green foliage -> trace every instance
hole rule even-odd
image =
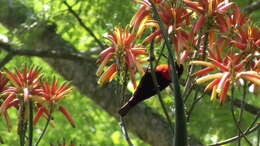
[[[75,89],[71,96],[61,102],[71,112],[76,123],[76,129],[72,128],[66,119],[58,112],[54,112],[54,123],[55,127],[50,126],[47,131],[46,135],[40,145],[48,145],[50,142],[55,144],[65,138],[67,142],[74,140],[76,144],[91,145],[102,145],[107,146],[111,145],[120,146],[127,145],[121,133],[119,123],[89,99],[82,95]],[[103,40],[103,35],[117,25],[126,26],[129,22],[134,13],[135,7],[131,0],[69,0],[68,2],[79,15],[85,24],[92,29],[99,39]],[[193,111],[190,121],[188,124],[190,134],[198,138],[206,144],[213,143],[236,135],[238,133],[235,129],[231,114],[229,104],[221,105],[217,102],[210,101],[207,95],[198,104]],[[93,39],[79,24],[75,18],[67,11],[67,7],[61,1],[43,0],[20,0],[37,12],[38,17],[49,22],[57,26],[57,31],[63,38],[67,40],[80,50],[96,50],[97,46]],[[25,63],[39,65],[41,66],[46,74],[46,79],[55,75],[61,80],[65,80],[42,60],[37,58],[17,57],[4,67],[9,68],[18,67]],[[11,122],[13,126],[8,133],[1,119],[0,126],[0,135],[3,139],[5,143],[3,146],[17,145],[18,139],[16,131],[17,127],[16,114],[16,109],[12,108],[9,112],[11,118]],[[156,98],[145,101],[163,116],[163,113],[159,103]],[[169,111],[175,110],[172,106],[172,99],[167,90],[163,92],[164,99]],[[13,33],[0,26],[0,33],[8,36],[14,43],[19,44],[19,42],[13,35]],[[242,121],[242,127],[246,128],[254,118],[251,114],[244,112],[245,117]],[[46,120],[42,118],[36,126],[35,140],[40,134]],[[259,24],[260,20],[259,9],[251,14],[253,23]],[[260,103],[259,99],[251,95],[247,99],[248,103],[255,105],[259,107]],[[130,135],[135,145],[146,145],[145,143],[130,133]],[[249,1],[241,0],[235,0],[242,6],[247,5]],[[189,99],[187,105],[191,104],[192,99]],[[1,52],[1,60],[5,54]],[[249,138],[252,138],[256,135],[250,135]],[[242,93],[236,93],[237,96]],[[236,145],[235,143],[229,145]],[[246,143],[242,141],[244,145]]]
[[[51,123],[47,130],[47,134],[44,137],[40,144],[41,145],[47,145],[50,143],[56,144],[59,142],[61,143],[65,138],[66,142],[74,141],[78,146],[79,144],[86,145],[109,145],[122,146],[127,144],[124,138],[121,134],[119,123],[89,99],[80,94],[77,90],[74,90],[72,94],[60,103],[62,105],[68,109],[72,114],[73,118],[76,123],[76,128],[72,128],[68,121],[64,117],[60,112],[56,111],[53,114],[54,119]],[[42,70],[45,74],[45,78],[50,79],[54,76],[60,80],[64,80],[58,73],[53,70],[50,66],[40,59],[36,58],[21,57],[17,57],[5,66],[8,68],[11,68],[23,65],[25,63],[33,64],[42,67]],[[1,119],[0,126],[0,134],[3,139],[6,146],[18,145],[19,140],[16,132],[17,128],[17,124],[16,115],[17,111],[14,107],[9,111],[12,126],[11,131],[8,132],[2,120]],[[39,121],[35,126],[35,132],[34,141],[36,141],[40,134],[47,120],[41,117]],[[147,145],[131,134],[131,137],[135,145]]]

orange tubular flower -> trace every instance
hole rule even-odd
[[[177,59],[179,63],[183,63],[184,60],[189,56],[190,52],[189,42],[190,40],[190,34],[186,32],[183,28],[191,23],[190,22],[190,17],[192,13],[183,8],[174,6],[173,2],[165,1],[162,1],[155,3],[157,11],[169,34],[174,46],[176,52],[178,57]],[[136,14],[133,18],[130,24],[136,29],[137,29],[137,36],[141,35],[146,28],[150,27],[154,28],[154,32],[150,33],[143,41],[143,43],[150,42],[151,40],[156,39],[160,42],[162,40],[162,36],[160,28],[158,22],[152,18],[152,12],[151,5],[147,0],[143,0],[141,1],[137,1],[142,4],[140,8]]]
[[[42,85],[42,89],[40,92],[41,96],[45,99],[42,100],[45,101],[50,104],[55,106],[59,101],[65,97],[70,93],[72,89],[69,85],[70,84],[65,82],[59,85],[58,86],[58,82],[55,78],[50,85],[48,82],[44,82]],[[35,124],[44,112],[47,116],[49,116],[49,112],[46,109],[44,105],[40,104],[38,107],[37,113],[36,114],[34,118],[34,122]],[[75,127],[75,123],[72,118],[72,117],[69,113],[63,106],[59,106],[58,108],[64,115],[68,120],[72,126],[73,127]]]
[[[237,5],[233,5],[232,10],[234,11],[230,14],[225,16],[221,15],[216,16],[216,20],[217,24],[220,24],[217,26],[220,31],[223,32],[232,31],[233,33],[234,29],[237,29],[245,24],[248,20],[249,19],[245,16],[246,15],[241,13],[238,6]]]
[[[18,109],[23,101],[26,110],[28,110],[28,100],[31,100],[36,107],[36,113],[33,122],[35,124],[43,114],[46,118],[50,116],[49,110],[42,104],[49,104],[53,107],[70,92],[72,88],[70,87],[68,83],[63,83],[58,86],[58,81],[54,79],[52,83],[46,81],[42,83],[42,75],[39,68],[33,66],[29,68],[25,65],[20,71],[16,68],[14,72],[7,70],[3,73],[0,72],[0,90],[2,93],[0,97],[4,100],[2,101],[0,108],[0,113],[3,117],[7,124],[7,126],[10,126],[9,122],[9,118],[7,110],[11,107],[14,107]],[[75,127],[75,124],[67,110],[63,107],[59,105],[59,109],[65,116],[70,122],[73,127]],[[23,119],[27,120],[27,116],[22,118],[25,118]]]
[[[8,80],[1,71],[0,74],[0,92],[4,91],[5,89],[6,83],[7,85]]]
[[[31,99],[33,99],[33,97],[38,95],[40,87],[40,83],[39,81],[41,76],[40,71],[40,69],[36,67],[32,67],[29,69],[26,67],[22,67],[24,68],[20,71],[19,72],[17,68],[14,73],[6,69],[5,75],[9,80],[11,84],[10,86],[9,86],[5,89],[3,91],[2,97],[6,97],[6,98],[0,108],[1,113],[6,111],[9,107],[14,106],[16,106],[19,102],[20,99],[26,101],[30,98]],[[19,99],[18,101],[16,100]]]
[[[199,1],[184,0],[184,3],[192,9],[197,12],[201,14],[206,14],[211,15],[222,14],[230,8],[231,8],[233,4],[232,2],[228,2],[228,0],[197,0]]]
[[[37,111],[33,120],[33,124],[36,124],[39,119],[42,115],[43,114],[47,114],[45,115],[50,116],[47,108],[40,104],[38,104],[37,107]]]
[[[252,26],[245,26],[241,28],[236,32],[235,33],[236,35],[234,39],[227,39],[232,45],[240,49],[241,51],[254,54],[254,53],[258,52],[259,54],[260,50],[260,33],[259,29],[256,28]]]
[[[231,8],[233,4],[232,2],[228,2],[228,0],[197,0],[199,1],[184,0],[184,2],[185,4],[196,12],[202,15],[196,22],[193,28],[192,32],[195,33],[209,20],[213,22],[211,22],[213,25],[214,20],[217,17],[221,17],[227,10]]]
[[[212,90],[211,97],[211,99],[216,99],[214,98],[219,97],[220,102],[223,103],[226,97],[229,88],[232,84],[239,83],[238,79],[243,79],[249,81],[254,84],[258,86],[260,85],[260,72],[252,71],[246,71],[246,62],[248,62],[248,57],[244,57],[241,62],[241,60],[242,56],[238,54],[234,55],[235,54],[228,54],[222,59],[218,60],[211,58],[210,61],[191,61],[190,64],[201,65],[207,67],[197,72],[193,74],[196,75],[203,75],[205,76],[199,77],[196,81],[197,84],[201,84],[208,81],[212,81],[205,87],[205,91],[208,90]],[[204,75],[205,74],[206,74],[212,71],[218,72],[213,74],[212,74]],[[255,68],[250,68],[253,69]]]
[[[122,70],[126,67],[130,75],[130,78],[134,86],[135,87],[136,87],[135,74],[136,70],[143,74],[144,73],[143,66],[142,68],[141,64],[143,61],[143,59],[140,60],[137,56],[142,55],[146,55],[146,51],[144,47],[140,46],[135,46],[135,41],[134,43],[135,35],[136,34],[131,33],[126,29],[124,29],[116,27],[113,32],[109,34],[106,38],[110,41],[111,45],[100,53],[98,61],[100,64],[96,74],[99,76],[101,75],[101,76],[98,82],[100,84],[104,84],[113,79],[114,75],[119,71],[124,71]],[[111,61],[115,61],[104,71],[103,71],[105,66]]]
[[[193,27],[192,28],[192,32],[191,37],[195,37],[198,32],[202,30],[202,32],[208,32],[209,48],[213,48],[214,43],[214,39],[215,33],[218,29],[223,32],[230,30],[229,28],[234,24],[242,23],[243,19],[242,15],[238,15],[242,17],[238,18],[234,18],[234,16],[230,17],[230,14],[227,14],[226,11],[231,8],[234,8],[232,9],[236,16],[241,13],[235,8],[238,8],[234,6],[234,3],[230,2],[227,0],[200,0],[196,1],[188,0],[184,0],[184,3],[190,8],[200,15],[197,19]],[[230,22],[234,20],[235,22]]]

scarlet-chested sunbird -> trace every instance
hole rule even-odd
[[[147,70],[141,80],[139,84],[135,90],[132,97],[129,100],[129,101],[120,108],[119,113],[121,116],[125,116],[129,111],[130,109],[140,102],[151,97],[157,93],[155,85],[153,81],[152,76],[151,70]],[[169,66],[166,64],[161,64],[157,66],[155,70],[155,75],[158,82],[158,87],[160,91],[166,88],[171,82],[169,71]],[[180,77],[183,71],[183,66],[176,63],[176,69],[178,76],[179,77]]]

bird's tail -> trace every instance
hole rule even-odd
[[[126,115],[129,111],[135,104],[133,100],[128,101],[127,103],[122,106],[118,112],[122,117]]]

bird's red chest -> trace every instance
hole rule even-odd
[[[164,79],[169,80],[170,80],[169,71],[169,66],[166,64],[160,64],[162,65],[158,65],[156,68],[156,72],[160,72],[162,75]]]

